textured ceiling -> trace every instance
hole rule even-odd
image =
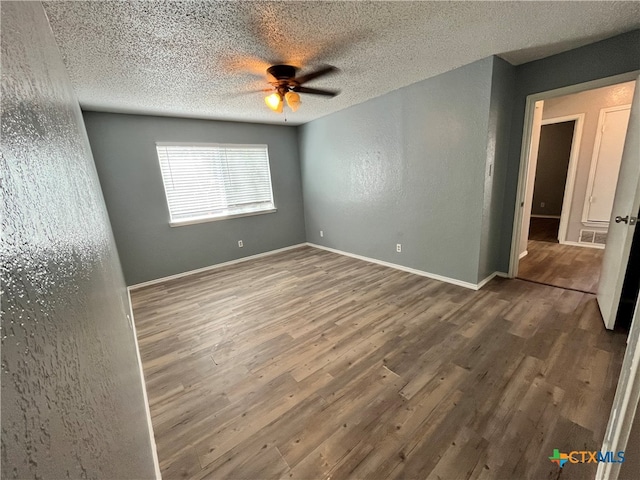
[[[286,115],[289,124],[300,124],[496,53],[513,64],[525,63],[640,27],[640,2],[578,2],[568,1],[546,2],[369,2],[361,1],[339,2],[195,1],[173,2],[55,1],[44,4],[82,107],[91,110],[195,117],[256,122],[281,123],[286,118],[267,109],[263,101],[264,94],[241,92],[267,87],[265,70],[270,63],[287,62],[307,71],[323,64],[335,65],[341,73],[309,82],[310,87],[340,89],[342,94],[332,99],[303,95],[301,110]]]

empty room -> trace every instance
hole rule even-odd
[[[639,2],[195,1],[1,1],[2,60],[2,282],[1,473],[3,478],[194,479],[634,479],[640,470],[640,309],[640,233],[636,226],[640,205],[640,9]]]

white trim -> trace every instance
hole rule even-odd
[[[585,226],[595,228],[601,228],[605,229],[605,234],[607,230],[608,231],[609,224],[610,222],[599,221],[597,222],[593,221],[595,222],[580,222]]]
[[[271,255],[285,251],[302,247],[306,245],[306,243],[301,243],[290,246],[241,258],[196,269],[168,276],[140,283],[132,285],[128,287],[130,291],[149,286],[195,274],[200,273],[219,268]]]
[[[525,250],[525,251],[519,254],[519,259],[521,259],[528,255],[528,250]]]
[[[567,115],[558,117],[553,117],[546,119],[543,118],[541,121],[541,125],[546,125],[567,122],[576,120],[576,118],[578,114],[569,114],[571,115]]]
[[[137,359],[139,370],[147,420],[148,428],[152,450],[155,473],[156,480],[161,480],[161,475],[157,450],[152,422],[148,397],[146,387],[146,383],[144,378],[144,374],[138,341],[134,318],[130,293],[130,291],[127,287],[127,294],[129,309],[129,318],[134,340]]]
[[[594,145],[589,172],[588,182],[583,205],[582,217],[581,222],[586,225],[596,223],[599,221],[589,220],[589,213],[591,202],[588,200],[592,197],[596,174],[598,161],[600,157],[600,149],[604,130],[603,130],[606,114],[612,112],[626,110],[631,110],[631,104],[622,105],[604,108],[600,109]],[[608,226],[609,221],[600,221]]]
[[[541,122],[541,125],[547,125],[571,121],[575,122],[570,152],[564,191],[563,196],[563,200],[560,218],[560,223],[558,231],[558,239],[560,243],[564,242],[566,238],[573,195],[582,138],[583,129],[585,117],[585,113],[580,113],[546,119]]]
[[[521,156],[519,164],[519,172],[513,223],[509,267],[508,273],[510,278],[515,278],[517,274],[520,250],[520,239],[523,227],[524,208],[526,201],[528,172],[534,120],[534,114],[536,101],[533,100],[533,95],[526,96],[525,113],[521,147]]]
[[[580,92],[635,80],[640,72],[635,71],[560,88],[544,92],[528,95],[526,101],[519,170],[512,235],[509,269],[509,278],[515,277],[519,260],[519,244],[521,231],[524,201],[524,196],[526,189],[526,176],[529,160],[528,155],[531,141],[534,106],[537,101]]]
[[[531,215],[533,208],[533,200],[535,185],[535,173],[537,165],[541,130],[540,131],[545,101],[541,100],[534,104],[534,114],[532,119],[531,130],[532,134],[528,151],[528,158],[527,173],[525,174],[524,201],[521,205],[523,214],[520,229],[520,243],[517,251],[521,252],[527,249],[529,235],[531,223]],[[514,276],[518,272],[513,272]]]
[[[163,147],[172,146],[186,147],[190,146],[199,147],[220,147],[224,148],[229,147],[229,148],[250,147],[264,147],[268,149],[268,144],[256,143],[258,144],[246,144],[222,143],[200,142],[155,142],[155,145]]]
[[[492,279],[500,273],[495,272],[476,284],[424,271],[401,265],[372,258],[312,243],[308,242],[305,245],[315,248],[357,259],[387,267],[392,268],[414,274],[462,287],[474,290],[478,290]]]
[[[558,215],[545,215],[531,214],[530,217],[533,218],[540,218],[555,219],[559,219],[562,217]]]
[[[589,243],[584,243],[572,241],[564,241],[559,244],[566,245],[582,247],[600,249],[604,250],[606,246],[604,245]]]
[[[230,219],[264,214],[273,213],[277,212],[277,208],[272,208],[267,209],[263,210],[257,210],[248,212],[225,215],[213,216],[205,217],[197,219],[177,221],[169,223],[170,227],[178,227],[211,222]]]
[[[498,276],[498,272],[494,272],[488,276],[484,279],[477,283],[475,290],[479,290],[480,289],[492,280],[497,276]]]

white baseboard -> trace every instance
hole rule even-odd
[[[139,347],[137,339],[137,335],[134,318],[130,293],[129,289],[127,289],[130,322],[133,334],[140,376],[141,380],[141,384],[147,419],[148,428],[152,450],[156,480],[162,480],[154,433],[150,411],[150,407],[147,393],[146,386]]]
[[[477,290],[481,289],[483,286],[490,282],[493,278],[497,277],[506,278],[510,278],[508,274],[508,273],[496,271],[491,274],[483,280],[478,283],[476,291]]]
[[[474,290],[478,290],[496,276],[508,278],[508,274],[501,272],[494,272],[486,278],[477,283],[468,282],[404,266],[397,264],[359,255],[312,243],[306,242],[238,259],[176,274],[132,285],[127,288],[128,292],[141,288],[154,285],[183,277],[208,271],[268,256],[289,250],[299,248],[305,245],[323,250],[373,263],[407,272]]]
[[[523,251],[525,252],[520,253],[519,258],[520,259],[521,259],[528,255],[528,250]]]
[[[380,260],[373,258],[347,252],[329,247],[307,242],[308,246],[332,252],[338,254],[399,270],[429,278],[451,284],[474,290],[478,290],[497,275],[501,273],[495,272],[476,284],[436,274],[393,263]]]
[[[559,219],[562,217],[559,215],[545,215],[531,214],[530,217],[533,218],[542,218],[555,219]]]
[[[487,277],[479,282],[476,286],[475,290],[478,290],[488,283],[490,281],[497,276],[497,272],[494,272]]]
[[[596,244],[584,243],[577,242],[571,241],[564,241],[559,243],[563,244],[561,245],[566,245],[582,247],[600,249],[605,249],[605,245]]]
[[[244,262],[263,257],[275,254],[307,245],[306,243],[302,243],[290,246],[237,259],[221,263],[216,264],[201,268],[180,273],[132,285],[128,287],[128,290],[132,291],[140,288],[157,284],[187,276],[235,264]]]

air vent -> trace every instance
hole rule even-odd
[[[594,241],[593,243],[604,245],[606,244],[607,232],[596,232],[594,236]]]
[[[602,232],[591,230],[581,229],[580,232],[579,243],[585,243],[592,244],[605,245],[606,243],[607,232]]]

